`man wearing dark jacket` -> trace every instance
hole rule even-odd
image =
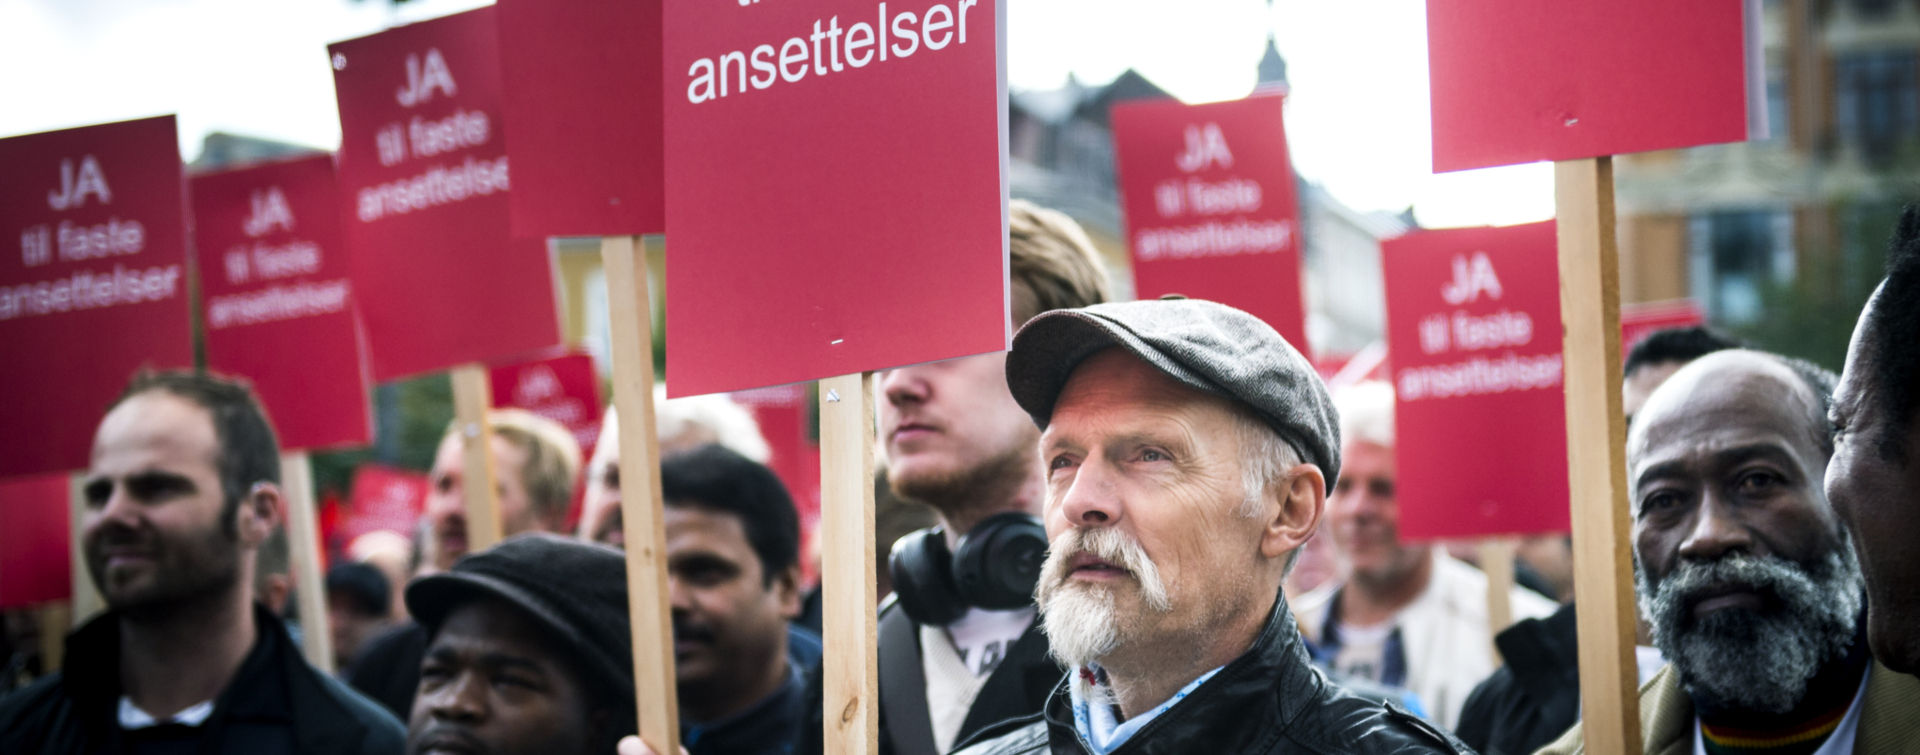
[[[140,375],[109,411],[96,433],[87,481],[83,544],[88,571],[110,609],[69,636],[63,669],[0,702],[0,753],[298,753],[305,755],[402,752],[404,733],[396,719],[371,702],[308,665],[278,619],[252,600],[256,552],[284,516],[277,441],[259,406],[247,388],[203,374]]]
[[[958,751],[966,755],[1208,753],[1456,753],[1465,746],[1404,710],[1365,701],[1334,686],[1313,668],[1280,588],[1296,551],[1314,532],[1340,464],[1337,420],[1326,390],[1306,360],[1268,325],[1243,312],[1211,302],[1166,300],[1103,305],[1042,314],[1019,331],[1006,362],[1011,394],[1043,430],[1039,448],[1046,476],[1045,526],[1052,540],[1036,595],[1053,654],[1071,668],[1037,716],[985,732]]]
[[[883,605],[878,621],[881,751],[893,755],[942,755],[984,726],[1037,712],[1061,670],[1050,658],[1031,603],[1032,580],[1045,535],[1035,520],[1043,496],[1042,471],[1034,454],[1037,431],[1008,393],[1004,379],[1005,353],[990,353],[891,370],[881,375],[880,439],[885,449],[888,479],[897,495],[930,504],[941,526],[901,538],[889,563],[896,599]],[[1010,282],[1015,326],[1043,311],[1097,304],[1107,299],[1105,275],[1085,233],[1064,214],[1016,200],[1009,208]],[[991,579],[981,544],[1027,544],[1024,581]],[[979,576],[986,589],[962,589],[961,584]]]

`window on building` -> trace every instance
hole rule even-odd
[[[1690,223],[1690,294],[1706,305],[1710,317],[1716,321],[1734,325],[1751,323],[1760,317],[1764,291],[1769,284],[1790,281],[1794,275],[1796,258],[1792,244],[1792,216],[1790,212],[1769,210],[1741,210],[1709,213],[1695,216]]]
[[[1920,134],[1920,79],[1916,70],[1916,54],[1912,51],[1880,51],[1842,55],[1835,60],[1837,120],[1839,135],[1843,142],[1857,147],[1872,167],[1888,166],[1902,148]]]
[[[1853,0],[1852,4],[1854,8],[1860,15],[1870,18],[1877,18],[1886,16],[1891,12],[1895,4],[1895,0]]]

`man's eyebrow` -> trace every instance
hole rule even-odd
[[[545,666],[536,660],[528,656],[499,651],[487,651],[479,654],[475,660],[475,665],[492,669],[512,668],[525,671],[545,673]]]

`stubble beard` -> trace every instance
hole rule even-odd
[[[929,504],[948,519],[965,518],[969,512],[978,512],[983,516],[1000,511],[999,503],[1012,495],[1035,476],[1038,463],[1036,430],[1000,449],[982,462],[966,468],[932,471],[916,474],[900,474],[900,470],[890,469],[888,475],[889,484],[897,496]]]
[[[1651,624],[1654,643],[1679,672],[1683,687],[1701,708],[1780,714],[1790,712],[1802,701],[1809,683],[1825,663],[1841,655],[1855,638],[1864,582],[1849,539],[1843,545],[1812,565],[1804,566],[1779,558],[1737,554],[1708,563],[1687,561],[1658,582],[1648,578],[1643,567],[1635,571],[1640,608]],[[1762,610],[1728,609],[1698,620],[1691,612],[1701,591],[1731,583],[1753,587],[1769,605]]]
[[[133,620],[160,620],[186,607],[219,599],[232,591],[240,580],[240,549],[237,537],[217,524],[172,540],[151,529],[136,530],[121,528],[108,529],[86,545],[88,570],[109,608]],[[153,556],[145,583],[126,584],[128,577],[110,572],[102,549],[115,544],[141,544]]]

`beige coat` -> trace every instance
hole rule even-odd
[[[1400,629],[1407,663],[1407,689],[1418,695],[1430,718],[1450,730],[1456,727],[1462,707],[1473,688],[1496,670],[1486,608],[1487,581],[1483,572],[1445,554],[1442,548],[1434,547],[1432,578],[1426,590],[1397,615],[1396,622]],[[1318,643],[1331,598],[1341,584],[1336,581],[1303,595],[1292,605],[1308,639]],[[1514,621],[1550,615],[1558,605],[1537,593],[1516,586],[1509,597]]]
[[[1891,671],[1876,661],[1868,683],[1857,731],[1854,752],[1858,755],[1920,755],[1920,681],[1912,676]],[[1645,755],[1692,755],[1695,714],[1691,700],[1678,683],[1678,672],[1670,664],[1641,688],[1640,706]],[[1539,751],[1536,755],[1584,755],[1583,729],[1577,724],[1556,741]]]

